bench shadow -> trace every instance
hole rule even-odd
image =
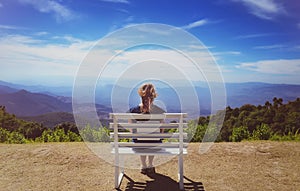
[[[180,191],[178,182],[174,180],[167,176],[157,173],[146,175],[149,177],[154,180],[152,180],[144,182],[137,182],[133,180],[125,174],[124,177],[130,182],[128,182],[124,191],[154,191],[158,190],[171,191]],[[184,176],[184,190],[187,191],[205,191],[204,187],[202,182],[196,182]]]

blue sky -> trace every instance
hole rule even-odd
[[[26,84],[72,85],[77,69],[91,48],[102,38],[124,27],[145,23],[159,23],[177,27],[190,33],[199,39],[208,49],[214,57],[221,70],[225,82],[256,82],[300,84],[300,3],[296,0],[283,1],[275,0],[189,0],[157,1],[135,0],[89,0],[85,1],[77,0],[0,0],[0,80]],[[153,55],[159,50],[153,50]]]

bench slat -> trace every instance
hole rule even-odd
[[[170,129],[174,129],[179,128],[179,123],[147,123],[118,123],[118,128],[134,129],[137,128],[153,128]],[[111,123],[109,124],[111,129],[114,128],[114,123]],[[188,127],[187,123],[183,123],[183,128],[187,128]]]
[[[145,114],[127,113],[110,113],[109,115],[110,119],[113,119],[115,117],[118,119],[153,119],[160,120],[164,119],[179,118],[182,116],[183,118],[187,118],[187,113],[172,113],[154,114]]]
[[[179,133],[132,133],[120,132],[122,133],[118,133],[118,137],[121,138],[162,138],[162,139],[166,138],[170,138],[179,139]],[[186,140],[187,136],[187,133],[184,133],[183,136]],[[114,133],[110,133],[110,137],[112,138],[114,137]]]
[[[122,147],[139,148],[152,148],[150,147],[159,148],[179,148],[179,142],[175,142],[159,143],[142,143],[126,142],[118,142],[118,147]],[[187,143],[183,143],[183,147],[185,148],[189,145]],[[113,148],[114,147],[114,143],[112,143]]]
[[[180,154],[178,149],[176,148],[167,148],[159,150],[139,150],[130,148],[122,147],[123,148],[119,148],[118,153],[119,154],[127,155],[131,154],[138,155],[178,155]],[[185,147],[182,154],[187,154],[187,150]],[[111,152],[111,153],[115,154],[115,150],[113,148]]]

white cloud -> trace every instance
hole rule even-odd
[[[273,45],[260,46],[252,47],[255,49],[261,49],[265,50],[274,49],[280,49],[285,47],[287,46],[279,44],[275,44]]]
[[[293,59],[289,60],[285,59],[282,59],[278,60],[265,60],[254,62],[242,63],[236,67],[239,68],[254,71],[262,73],[271,74],[282,74],[295,75],[299,75],[300,71],[300,59]]]
[[[200,45],[196,45],[190,44],[192,45],[186,45],[188,46],[184,45],[181,47],[194,50],[206,50],[216,48],[214,46],[210,46]]]
[[[37,32],[33,34],[37,36],[42,36],[49,35],[49,33],[45,31],[40,31],[42,32]]]
[[[24,27],[21,27],[9,25],[0,25],[0,29],[12,30],[16,30],[25,29]]]
[[[17,35],[8,35],[4,37],[2,37],[0,38],[1,46],[10,45],[19,45],[23,44],[21,45],[30,44],[39,44],[45,42],[39,39],[36,39],[29,36]]]
[[[144,79],[147,75],[147,77],[152,76],[161,79],[174,79],[178,80],[182,79],[201,80],[205,80],[205,76],[209,79],[218,79],[213,77],[214,75],[218,75],[220,71],[219,70],[210,54],[206,51],[202,51],[188,52],[188,55],[184,55],[179,52],[173,50],[163,49],[159,50],[159,49],[154,50],[150,49],[138,49],[140,50],[127,51],[120,54],[109,64],[107,66],[103,72],[101,76],[108,77],[114,77],[123,76],[124,78],[139,79]],[[194,62],[198,63],[199,65],[195,64]]]
[[[96,43],[92,41],[75,41],[68,44],[54,44],[47,41],[34,38],[29,36],[15,35],[11,35],[0,38],[0,50],[1,54],[0,59],[1,66],[0,75],[3,79],[33,79],[37,79],[42,76],[48,76],[52,77],[59,76],[69,76],[73,77],[75,75],[77,68],[86,55],[87,51]]]
[[[55,1],[49,0],[20,0],[18,1],[24,4],[28,4],[32,6],[37,10],[42,13],[49,13],[53,14],[57,22],[68,21],[73,19],[76,17],[74,13],[68,8],[62,5]]]
[[[106,2],[117,3],[121,3],[127,4],[131,3],[127,0],[102,0],[101,1]]]
[[[149,27],[144,25],[146,23],[129,23],[122,27],[125,28],[132,27],[137,30],[141,32],[156,34],[161,35],[165,35],[163,36],[169,35],[171,31],[170,30],[166,30],[163,28],[156,27],[150,28]]]
[[[273,19],[275,15],[283,14],[286,13],[286,12],[283,6],[273,0],[233,0],[236,2],[242,2],[248,9],[250,13],[262,19],[271,20]]]
[[[3,6],[2,2],[1,4],[0,2],[0,8],[4,7]]]
[[[196,21],[182,27],[180,28],[186,29],[186,30],[202,26],[207,24],[210,22],[206,19],[203,19]]]
[[[226,51],[222,52],[215,52],[212,54],[216,56],[221,55],[241,55],[241,52],[237,51]]]
[[[267,33],[262,33],[260,34],[255,34],[241,35],[234,38],[235,39],[247,39],[256,38],[268,36],[273,35],[275,34]]]
[[[206,19],[201,19],[203,20],[199,20],[189,24],[182,27],[184,29],[190,29],[202,26],[208,23],[208,20]]]

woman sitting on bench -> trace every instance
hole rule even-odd
[[[165,111],[159,107],[153,104],[154,100],[157,96],[154,85],[150,83],[146,83],[141,86],[138,90],[138,94],[140,95],[142,103],[141,103],[137,106],[130,108],[129,112],[131,113],[148,114],[160,114],[165,113]],[[141,157],[140,155],[141,163],[141,173],[144,174],[151,173],[155,173],[155,168],[153,165],[153,161],[154,157],[153,155],[149,156],[148,157],[148,164],[147,166],[146,160],[147,156],[142,155]],[[163,141],[159,140],[141,140],[133,139],[133,141],[139,143],[143,142],[150,143],[160,143]],[[164,131],[160,128],[160,132]],[[133,122],[131,119],[129,122]],[[138,121],[140,120],[134,120],[136,121],[134,122]]]

